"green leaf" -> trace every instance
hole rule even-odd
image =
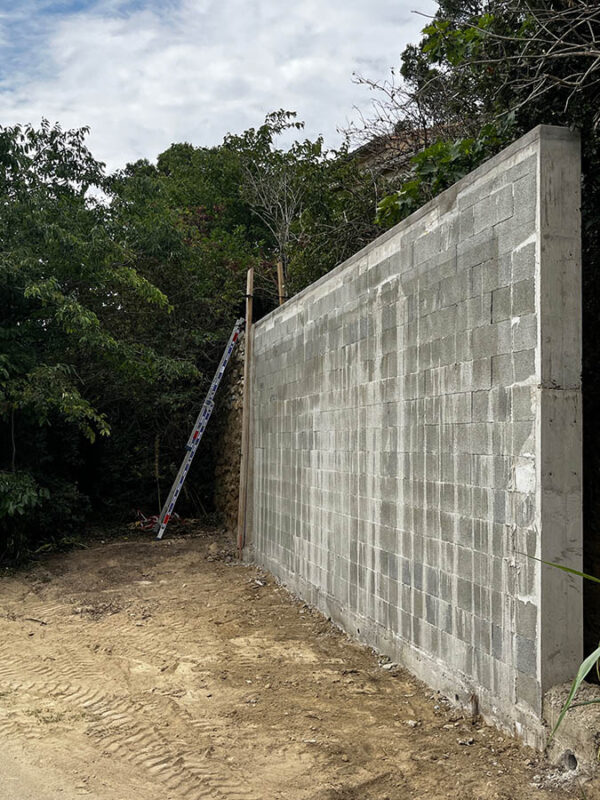
[[[593,582],[600,583],[600,579],[594,576],[566,566],[556,563],[543,560],[534,556],[529,555],[523,552],[517,551],[518,554],[526,556],[526,557],[568,573],[585,579]]]
[[[567,699],[562,708],[557,721],[549,737],[549,742],[553,738],[564,718],[567,712],[572,705],[573,698],[584,680],[600,658],[600,646],[588,656],[582,663],[579,668],[571,686]]]

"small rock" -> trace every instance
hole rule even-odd
[[[399,666],[398,664],[394,662],[390,662],[390,663],[383,664],[381,665],[382,669],[387,670],[392,670],[398,668]]]
[[[341,757],[341,759],[342,761],[347,763],[350,760],[347,754],[343,754]]]
[[[473,736],[465,739],[458,739],[457,741],[459,745],[468,746],[474,744],[474,740]]]
[[[409,720],[404,721],[405,725],[411,728],[415,728],[418,727],[419,723],[417,720],[411,719]]]

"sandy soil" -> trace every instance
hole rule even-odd
[[[347,639],[320,615],[293,598],[268,575],[236,562],[223,535],[199,530],[192,535],[155,542],[151,538],[98,542],[86,550],[54,556],[32,569],[0,579],[0,800],[69,800],[87,795],[100,800],[172,800],[206,798],[234,800],[407,800],[411,798],[476,800],[583,797],[580,789],[560,773],[550,771],[537,755],[489,727],[471,722],[403,671],[384,668],[372,652]],[[600,797],[589,783],[584,787],[588,798]]]

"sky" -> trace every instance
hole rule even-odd
[[[341,141],[340,129],[356,116],[355,107],[367,112],[372,96],[368,90],[352,81],[355,73],[374,79],[385,79],[407,43],[416,41],[427,20],[412,11],[433,14],[437,5],[431,0],[295,0],[289,4],[279,0],[0,0],[0,125],[40,121],[42,116],[67,128],[86,125],[92,128],[88,142],[93,154],[113,170],[142,157],[153,160],[173,142],[187,141],[199,147],[219,144],[228,132],[235,133],[261,125],[267,113],[282,108],[295,111],[306,124],[304,136],[324,135],[327,146],[336,147]]]

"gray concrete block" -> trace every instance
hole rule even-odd
[[[535,348],[514,353],[513,357],[514,373],[514,381],[518,383],[530,380],[535,377]]]
[[[535,263],[536,243],[533,241],[529,241],[520,245],[513,250],[512,255],[512,280],[515,285],[527,279],[532,279],[535,273]]]
[[[534,642],[537,637],[537,622],[538,610],[536,605],[530,602],[524,602],[517,599],[515,607],[516,609],[516,632],[521,636]]]
[[[487,357],[485,358],[475,359],[472,363],[472,381],[470,387],[472,390],[476,391],[490,388],[492,384],[492,358]],[[466,386],[463,388],[470,388]]]
[[[493,356],[491,360],[491,381],[492,385],[509,386],[514,382],[514,370],[513,355],[508,353]]]
[[[512,418],[516,421],[535,419],[536,407],[536,391],[534,386],[513,386],[511,390],[512,400]]]
[[[512,316],[511,295],[511,286],[508,285],[492,291],[492,322],[497,322],[508,319]]]
[[[514,194],[514,215],[523,223],[527,221],[534,221],[537,208],[537,185],[535,173],[532,171],[515,181],[513,188]]]
[[[520,317],[513,322],[511,328],[513,342],[512,347],[513,351],[532,350],[537,346],[537,318],[535,314],[529,314]]]
[[[516,634],[515,638],[516,650],[516,662],[517,670],[528,675],[532,676],[536,674],[536,646],[535,641]]]
[[[535,313],[535,284],[533,278],[525,280],[519,281],[512,286],[512,293],[511,316],[523,316]]]
[[[457,581],[457,603],[459,608],[464,610],[471,613],[473,605],[472,596],[473,594],[471,581],[458,578]]]

